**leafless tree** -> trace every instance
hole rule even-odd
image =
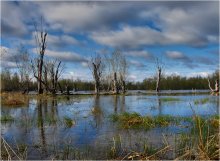
[[[52,61],[49,67],[50,67],[49,70],[50,79],[52,84],[52,93],[55,94],[56,94],[58,84],[58,80],[62,74],[64,69],[64,65],[61,64],[61,61],[60,61],[54,60],[56,61]]]
[[[128,69],[128,65],[125,57],[121,52],[120,50],[115,50],[111,55],[111,56],[106,59],[109,63],[107,63],[110,67],[109,66],[110,72],[109,72],[111,75],[111,79],[112,89],[115,94],[118,94],[120,89],[121,89],[124,94],[125,90],[125,83]]]
[[[219,91],[219,80],[215,80],[215,86],[214,90],[211,86],[211,84],[209,78],[208,79],[208,84],[209,88],[213,94],[216,93],[220,92]]]
[[[119,80],[121,88],[121,89],[124,94],[126,91],[126,79],[128,70],[128,66],[127,61],[124,55],[121,54],[120,57],[119,61],[120,61],[119,71],[120,81]]]
[[[100,93],[101,80],[104,69],[104,66],[101,56],[97,55],[93,58],[91,58],[89,65],[90,68],[92,72],[93,78],[95,82],[95,93],[98,94]]]
[[[58,80],[62,74],[64,69],[64,65],[60,62],[62,61],[54,60],[50,60],[52,61],[44,61],[43,72],[43,83],[44,87],[47,92],[49,91],[53,94],[56,94],[57,89],[58,85]]]
[[[156,63],[157,73],[156,88],[156,91],[157,93],[160,92],[160,85],[162,73],[163,67],[162,63],[160,62],[158,58],[156,58],[156,62],[154,63]]]
[[[35,38],[37,47],[36,48],[38,55],[39,53],[39,59],[38,57],[36,63],[37,67],[37,71],[35,70],[34,72],[34,76],[37,80],[38,86],[38,94],[42,94],[43,92],[43,83],[42,79],[43,75],[42,77],[43,70],[44,58],[46,47],[46,45],[47,33],[43,27],[43,20],[41,17],[41,20],[40,29],[39,29],[37,24],[35,24]],[[34,64],[32,62],[32,68]]]
[[[28,93],[29,91],[29,84],[31,80],[30,73],[31,69],[30,62],[30,56],[27,50],[23,45],[20,45],[18,48],[16,53],[15,54],[15,60],[19,73],[20,77],[21,87],[23,91],[23,93]]]

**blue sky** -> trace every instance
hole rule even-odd
[[[42,1],[18,2],[1,2],[1,50],[7,51],[6,55],[2,56],[2,67],[6,67],[13,68],[15,65],[11,57],[15,52],[17,47],[22,43],[29,51],[31,55],[37,56],[34,49],[36,47],[34,37],[34,31],[33,22],[39,21],[40,17],[44,18],[46,29],[48,33],[47,48],[45,55],[50,58],[58,59],[65,63],[66,69],[62,77],[86,80],[91,80],[92,76],[86,62],[90,57],[96,53],[103,55],[108,54],[115,49],[120,49],[126,57],[128,61],[129,67],[128,79],[134,81],[141,81],[145,78],[154,76],[155,72],[155,57],[159,58],[164,63],[164,74],[168,75],[175,74],[188,77],[200,75],[200,76],[206,76],[219,68],[219,1],[192,1],[150,2],[71,2],[46,2]]]

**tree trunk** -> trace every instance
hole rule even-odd
[[[99,94],[100,91],[99,86],[99,82],[97,80],[95,83],[95,93],[98,94]]]
[[[125,81],[123,79],[122,84],[122,92],[125,93],[126,91],[126,90],[125,87],[126,89],[125,85]]]
[[[214,90],[211,86],[211,84],[208,78],[208,83],[209,89],[210,89],[212,93],[218,93],[219,91],[219,81],[217,79],[215,82],[215,88]]]
[[[118,92],[117,79],[117,73],[115,71],[114,73],[113,86],[114,93],[116,94],[120,93]]]
[[[158,73],[156,87],[156,92],[158,93],[160,91],[160,87],[161,73],[161,69],[158,69]]]

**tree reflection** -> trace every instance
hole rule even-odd
[[[96,128],[101,127],[103,119],[103,112],[101,107],[100,106],[100,96],[98,95],[97,94],[94,98],[94,104],[92,110],[93,118],[94,116],[95,126]]]
[[[40,134],[39,137],[40,135],[40,140],[42,148],[42,154],[46,155],[46,140],[45,135],[44,122],[42,108],[43,102],[41,98],[40,98],[38,99],[37,100],[37,104],[38,116],[37,118],[38,126]]]

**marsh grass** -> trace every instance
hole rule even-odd
[[[70,128],[76,124],[75,121],[70,118],[66,116],[63,118],[65,126],[68,128]]]
[[[1,137],[1,159],[6,160],[26,160],[27,158],[27,145],[25,144],[17,144],[16,142],[16,146],[12,148],[2,136]]]
[[[147,129],[145,130],[157,127],[164,127],[168,126],[172,124],[178,124],[181,120],[182,118],[170,116],[168,115],[154,116],[156,117],[146,116],[141,116],[140,114],[136,113],[128,113],[126,112],[122,114],[114,114],[110,116],[110,119],[114,122],[118,123],[119,127],[125,129]]]
[[[159,99],[161,100],[159,101],[166,102],[177,101],[181,101],[180,100],[179,98],[169,97],[163,97]]]
[[[20,93],[1,93],[1,104],[5,106],[13,106],[11,107],[16,106],[14,107],[18,106],[21,106],[28,105],[28,96],[26,95],[24,95]]]
[[[177,153],[178,155],[177,159],[181,159],[200,160],[219,160],[220,156],[219,151],[220,151],[219,146],[219,139],[220,135],[219,130],[219,119],[215,117],[212,117],[208,119],[201,118],[200,116],[195,115],[193,119],[193,128],[192,128],[190,133],[184,133],[180,135],[180,137],[177,142],[178,146],[177,146],[179,150],[178,151]]]
[[[204,104],[208,103],[210,101],[209,98],[204,98],[196,100],[194,102],[195,105]]]
[[[14,118],[10,115],[4,115],[2,116],[1,114],[1,122],[10,122],[14,121]]]

